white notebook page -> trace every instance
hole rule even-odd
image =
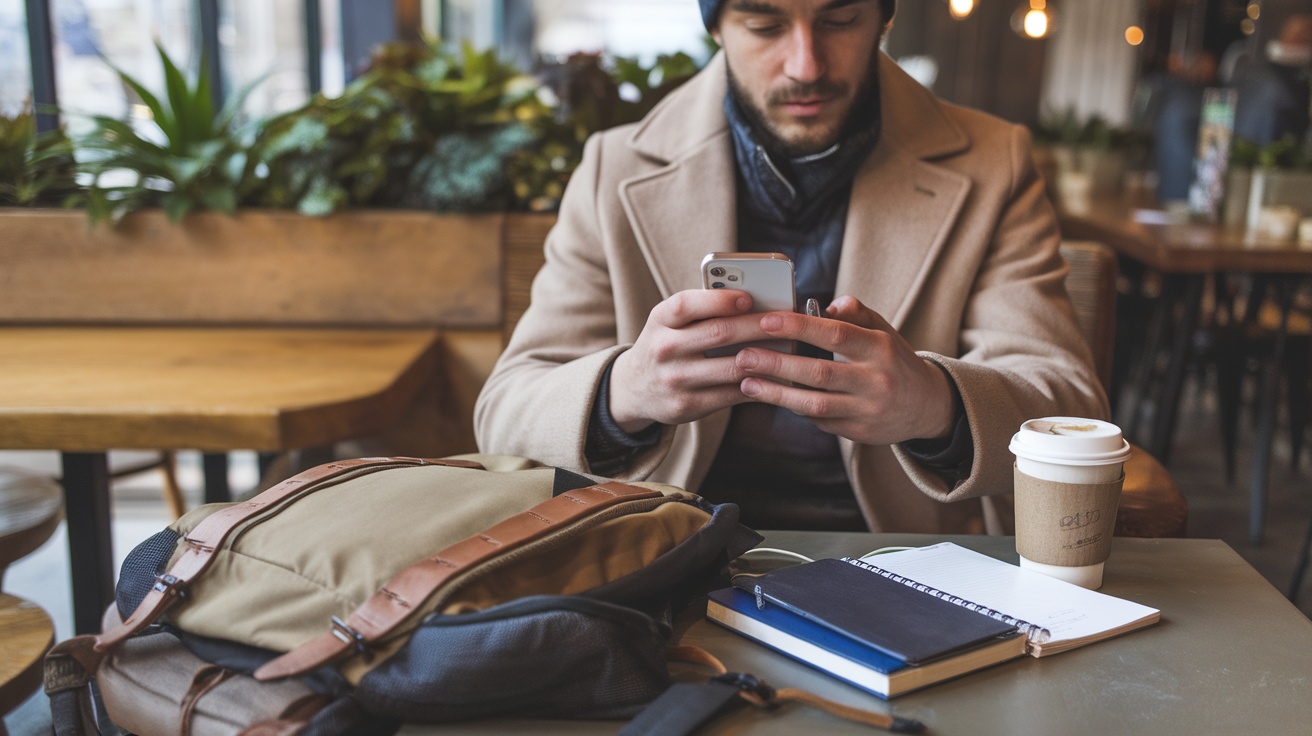
[[[870,556],[862,559],[866,563],[947,593],[1047,629],[1051,635],[1050,642],[1081,638],[1114,629],[1156,613],[1156,609],[1090,590],[1006,563],[951,543],[941,543],[932,546]]]

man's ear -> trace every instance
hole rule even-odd
[[[710,35],[715,42],[718,46],[723,47],[722,37],[717,24],[716,28],[714,28],[709,31]]]

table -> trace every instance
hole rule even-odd
[[[1156,736],[1207,734],[1306,733],[1312,720],[1312,623],[1229,547],[1214,539],[1115,539],[1102,592],[1161,609],[1163,621],[1155,626],[1041,660],[1024,657],[884,702],[699,618],[687,629],[682,641],[704,647],[724,660],[729,669],[754,673],[775,685],[805,688],[848,704],[921,720],[937,736],[1150,734]],[[813,557],[861,554],[884,546],[919,545],[948,540],[1010,562],[1017,561],[1012,537],[800,532],[767,532],[764,545],[798,551]],[[774,712],[738,711],[703,731],[707,734],[879,734],[808,708],[790,705]],[[445,726],[406,726],[401,734],[615,734],[623,723],[493,720]]]
[[[1280,305],[1280,317],[1272,350],[1264,366],[1258,402],[1258,417],[1251,473],[1249,541],[1254,545],[1261,544],[1279,388],[1279,371],[1286,347],[1289,316],[1298,283],[1312,274],[1312,250],[1300,249],[1296,243],[1248,238],[1242,227],[1200,223],[1150,224],[1136,221],[1133,210],[1121,199],[1094,200],[1086,211],[1061,213],[1061,230],[1065,239],[1101,241],[1113,248],[1118,254],[1163,274],[1163,298],[1150,326],[1148,359],[1144,361],[1140,384],[1145,385],[1157,349],[1168,336],[1173,343],[1147,446],[1150,453],[1166,464],[1194,333],[1199,323],[1205,280],[1209,275],[1252,274],[1268,280],[1276,287]],[[1183,306],[1181,318],[1172,327],[1171,312],[1177,303]]]
[[[101,613],[114,597],[106,452],[111,449],[195,449],[214,452],[237,450],[277,451],[322,446],[380,430],[400,419],[410,399],[438,369],[438,333],[432,330],[92,327],[0,327],[0,449],[55,449],[62,452],[65,511],[68,522],[75,630],[80,633],[98,632]]]

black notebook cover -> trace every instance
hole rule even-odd
[[[741,576],[734,579],[734,586],[755,595],[757,586],[767,605],[775,604],[913,665],[917,665],[952,654],[1015,632],[1016,627],[837,559],[821,560],[778,570],[757,577]]]

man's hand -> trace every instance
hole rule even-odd
[[[747,373],[735,365],[734,356],[707,359],[703,354],[710,349],[768,337],[760,328],[760,314],[749,314],[752,302],[749,294],[738,290],[693,290],[676,293],[654,308],[633,347],[620,355],[612,365],[610,381],[610,408],[612,417],[626,432],[635,433],[656,422],[673,425],[699,419],[721,409],[751,400],[740,391],[740,383]]]
[[[954,394],[949,380],[938,367],[916,355],[913,349],[883,318],[851,296],[839,297],[826,310],[829,319],[778,312],[759,317],[762,330],[772,337],[802,341],[834,353],[835,361],[788,355],[755,348],[744,349],[736,357],[736,365],[748,376],[741,381],[741,392],[752,400],[779,406],[813,419],[818,428],[863,444],[891,444],[912,439],[946,437],[954,427]]]

